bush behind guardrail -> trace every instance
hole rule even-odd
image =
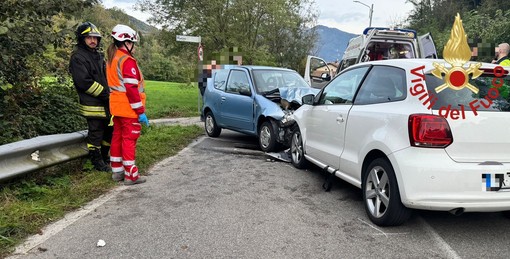
[[[74,88],[70,82],[49,81],[36,86],[16,86],[6,90],[0,89],[0,132],[0,145],[10,143],[24,139],[28,139],[42,135],[68,133],[86,129],[86,121],[79,113],[77,98],[78,98]]]

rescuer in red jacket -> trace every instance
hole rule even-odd
[[[128,26],[118,24],[112,30],[113,43],[108,48],[107,80],[110,91],[110,111],[113,117],[114,126],[110,154],[111,165],[113,174],[112,179],[119,181],[124,180],[124,185],[129,185],[143,183],[146,179],[140,176],[138,169],[135,163],[136,149],[136,144],[141,132],[142,123],[148,126],[149,122],[145,112],[145,97],[144,80],[139,68],[136,60],[133,56],[135,44],[138,40],[137,32]]]

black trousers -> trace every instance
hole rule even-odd
[[[88,130],[88,137],[87,144],[92,145],[96,147],[101,147],[103,141],[109,144],[111,143],[112,135],[113,131],[113,127],[108,125],[110,121],[109,119],[93,118],[87,118]]]

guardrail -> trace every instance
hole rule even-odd
[[[70,133],[41,136],[0,146],[0,182],[22,175],[85,156],[88,154],[86,143],[87,130]],[[188,118],[160,119],[151,120],[151,125],[201,125],[200,117],[190,117]]]
[[[41,136],[0,146],[0,182],[28,173],[85,156],[88,154],[85,140],[87,135],[87,130],[72,133],[60,134]]]

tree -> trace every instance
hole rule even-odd
[[[74,14],[96,3],[96,0],[4,0],[0,7],[0,129],[0,144],[23,138],[29,138],[42,134],[68,132],[79,129],[81,120],[77,119],[78,114],[77,105],[71,96],[72,90],[69,82],[65,76],[67,58],[59,47],[65,46],[69,39],[68,35],[72,32],[68,22]],[[49,70],[62,72],[60,77],[43,80]]]
[[[309,0],[255,0],[251,1],[233,0],[142,0],[137,5],[144,11],[151,12],[153,22],[160,24],[173,35],[184,34],[202,36],[205,52],[219,53],[227,51],[231,48],[237,47],[242,53],[244,64],[275,64],[287,66],[297,69],[301,59],[305,58],[312,46],[316,36],[314,31],[305,29],[315,26],[317,15]],[[168,44],[173,45],[175,49],[184,48],[186,44],[170,43],[175,41],[175,35]]]
[[[31,81],[32,75],[30,70],[27,66],[27,58],[33,55],[38,55],[44,52],[48,44],[53,44],[58,45],[62,43],[61,38],[64,28],[53,28],[53,17],[60,14],[70,17],[72,13],[98,2],[96,0],[6,0],[0,6],[0,86],[5,89],[6,87],[18,84],[23,84]]]

